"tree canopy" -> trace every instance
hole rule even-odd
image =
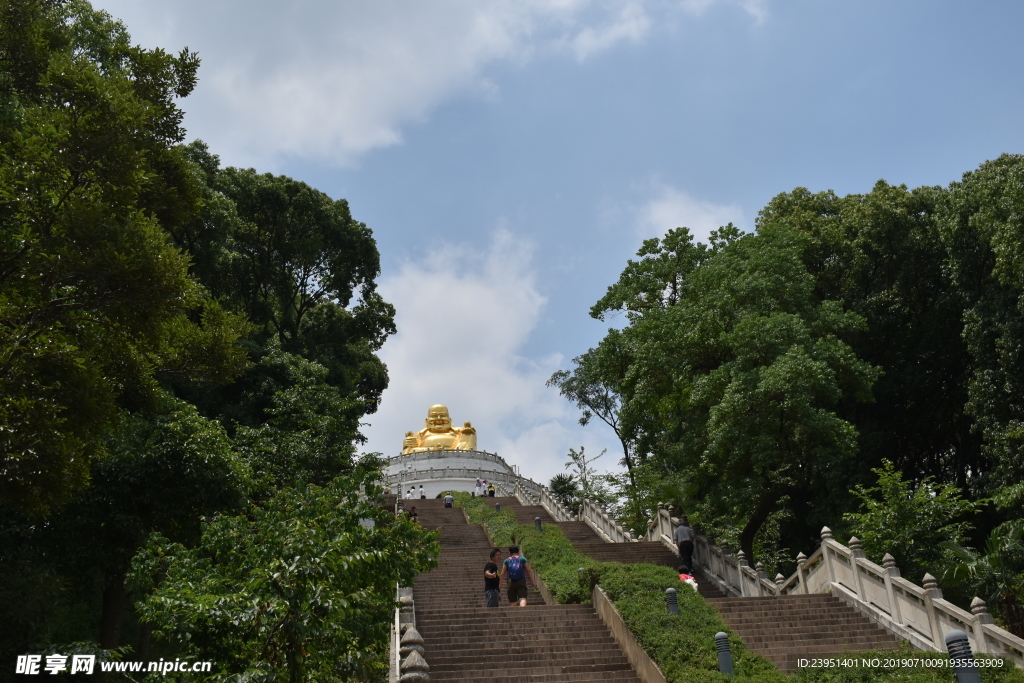
[[[711,234],[708,244],[696,244],[685,227],[646,242],[590,312],[601,321],[622,313],[626,322],[574,361],[574,369],[556,373],[550,382],[582,410],[582,423],[599,414],[621,440],[630,460],[629,481],[618,488],[627,522],[642,529],[657,502],[673,503],[715,538],[739,544],[751,560],[773,561],[786,548],[812,549],[822,526],[865,534],[868,553],[900,555],[908,572],[940,574],[954,562],[952,552],[910,549],[906,534],[941,536],[961,550],[959,557],[1002,563],[999,575],[1024,590],[1024,564],[1009,566],[1019,508],[984,504],[1024,474],[1024,394],[1022,240],[1024,233],[1024,155],[1002,155],[945,187],[909,188],[880,181],[868,193],[844,196],[798,188],[774,197],[758,215],[755,233],[743,234],[730,224]],[[997,611],[1018,624],[1020,611],[1001,588]],[[963,504],[942,504],[955,493],[965,496]],[[997,549],[987,555],[971,549],[983,545]]]
[[[128,645],[141,660],[152,656],[220,658],[225,678],[245,674],[302,679],[374,678],[386,660],[386,622],[394,603],[394,581],[407,581],[437,556],[432,536],[412,523],[394,520],[379,504],[380,459],[358,453],[360,418],[375,410],[389,377],[376,353],[394,329],[394,309],[375,292],[381,261],[370,229],[353,218],[347,205],[295,179],[224,167],[200,140],[186,145],[180,103],[197,86],[199,59],[186,48],[175,54],[133,45],[125,27],[84,0],[13,0],[0,4],[0,515],[1,656],[59,646],[106,653]]]

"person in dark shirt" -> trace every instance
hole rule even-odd
[[[416,511],[416,507],[412,506],[408,514],[409,518],[414,522],[418,523],[418,514]]]
[[[485,590],[486,606],[495,608],[499,607],[500,595],[500,577],[498,573],[497,561],[501,559],[501,550],[495,547],[490,554],[490,560],[485,566]]]
[[[692,570],[693,566],[692,558],[694,549],[694,541],[695,535],[692,528],[690,527],[686,516],[684,515],[674,533],[678,551],[683,564]]]

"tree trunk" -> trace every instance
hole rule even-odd
[[[126,592],[124,584],[125,575],[121,573],[112,578],[103,593],[103,599],[100,632],[100,648],[105,649],[114,649],[120,645],[120,636],[126,598]]]
[[[746,556],[747,561],[752,564],[756,563],[752,548],[754,539],[757,533],[775,509],[775,496],[768,495],[762,498],[758,503],[740,534],[740,546]]]
[[[636,483],[633,468],[632,459],[627,442],[619,434],[616,428],[616,433],[619,438],[623,449],[624,457],[624,462],[626,466],[631,488],[635,508],[634,512],[638,521],[645,519],[642,511],[639,494]]]

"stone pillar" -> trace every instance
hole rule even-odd
[[[822,538],[821,548],[824,562],[826,563],[831,583],[836,583],[835,567],[833,566],[832,551],[829,542],[834,540],[831,530],[827,526],[822,528],[821,533],[821,540]]]
[[[900,576],[900,571],[896,566],[894,558],[887,552],[883,558],[882,566],[885,569],[884,580],[890,607],[890,616],[894,622],[899,625],[903,625],[899,602],[892,579]]]
[[[867,596],[863,585],[863,581],[860,570],[860,559],[866,559],[866,555],[863,550],[861,541],[854,535],[849,542],[849,546],[851,553],[851,568],[854,574],[853,578],[855,591],[859,600],[864,603],[868,602]]]
[[[929,573],[925,573],[922,584],[924,589],[926,613],[929,621],[929,626],[932,634],[934,648],[940,651],[945,648],[945,642],[943,634],[942,634],[934,605],[934,601],[943,598],[942,593],[937,584],[937,580]]]
[[[400,668],[401,672],[400,683],[418,683],[430,680],[429,673],[429,667],[422,654],[416,651],[411,651],[409,655],[402,661]]]
[[[994,624],[994,619],[988,612],[986,602],[977,596],[972,601],[970,606],[974,619],[973,627],[975,638],[975,652],[978,654],[984,654],[988,653],[988,645],[986,641],[985,628],[985,624]]]
[[[756,593],[752,593],[748,588],[748,583],[747,570],[749,567],[744,550],[738,550],[737,557],[739,567],[740,579],[740,587],[741,597],[746,597],[756,595]]]
[[[798,581],[799,585],[799,593],[808,595],[809,591],[806,578],[806,572],[805,567],[807,559],[804,553],[800,552],[796,557]]]

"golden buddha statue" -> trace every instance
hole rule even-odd
[[[403,442],[402,454],[406,454],[434,450],[476,450],[476,431],[468,421],[464,423],[464,428],[454,428],[446,405],[437,404],[429,408],[424,428],[417,433],[413,432],[406,432]]]

